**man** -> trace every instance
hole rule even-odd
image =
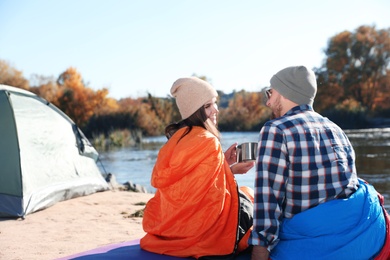
[[[337,125],[315,112],[312,106],[317,90],[315,73],[303,66],[285,68],[274,75],[270,80],[271,86],[267,93],[268,100],[266,104],[272,111],[272,120],[267,122],[260,131],[257,162],[257,174],[255,184],[254,226],[249,243],[253,245],[252,259],[351,259],[371,259],[379,254],[384,244],[386,233],[386,224],[383,209],[380,204],[377,193],[372,186],[358,179],[355,164],[355,155],[353,147],[344,132]]]

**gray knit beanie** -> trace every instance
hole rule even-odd
[[[283,96],[288,99],[300,105],[304,104],[313,105],[314,100],[317,90],[317,86],[316,79],[315,75],[313,71],[308,69],[304,66],[298,66],[294,67],[288,67],[278,72],[270,79],[271,87],[277,91]]]
[[[180,78],[174,82],[172,87],[170,91],[172,96],[175,97],[178,108],[183,120],[189,117],[205,104],[205,103],[213,98],[218,96],[217,91],[207,82],[196,77],[189,77],[187,78]]]

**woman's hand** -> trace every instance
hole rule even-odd
[[[227,161],[229,165],[231,165],[235,163],[236,163],[237,159],[236,149],[237,145],[237,143],[235,143],[229,147],[224,154]]]
[[[250,161],[248,162],[240,162],[235,164],[230,167],[233,174],[243,174],[247,173],[250,169],[254,167],[255,163],[255,161]]]

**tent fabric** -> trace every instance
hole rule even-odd
[[[0,217],[23,217],[28,214],[52,205],[60,201],[109,189],[108,185],[101,174],[96,162],[98,155],[96,151],[70,118],[50,103],[30,92],[0,84],[0,165],[2,165],[0,169]]]
[[[3,193],[16,196],[21,194],[21,171],[19,161],[20,161],[19,146],[17,136],[15,121],[13,116],[13,112],[12,107],[9,101],[8,96],[5,92],[1,91],[0,94],[0,114],[1,112],[0,121],[0,149],[1,167],[0,169],[2,173],[0,175],[0,196],[2,192]],[[9,182],[6,180],[10,178],[14,179],[14,182]]]

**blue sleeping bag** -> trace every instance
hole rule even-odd
[[[347,199],[339,199],[330,201],[319,205],[296,215],[290,219],[284,219],[281,225],[279,236],[280,241],[271,252],[270,256],[272,260],[287,259],[330,259],[334,260],[339,259],[362,259],[366,260],[371,259],[380,251],[385,242],[386,226],[384,215],[376,191],[373,186],[367,184],[363,181],[359,179],[359,189]]]

